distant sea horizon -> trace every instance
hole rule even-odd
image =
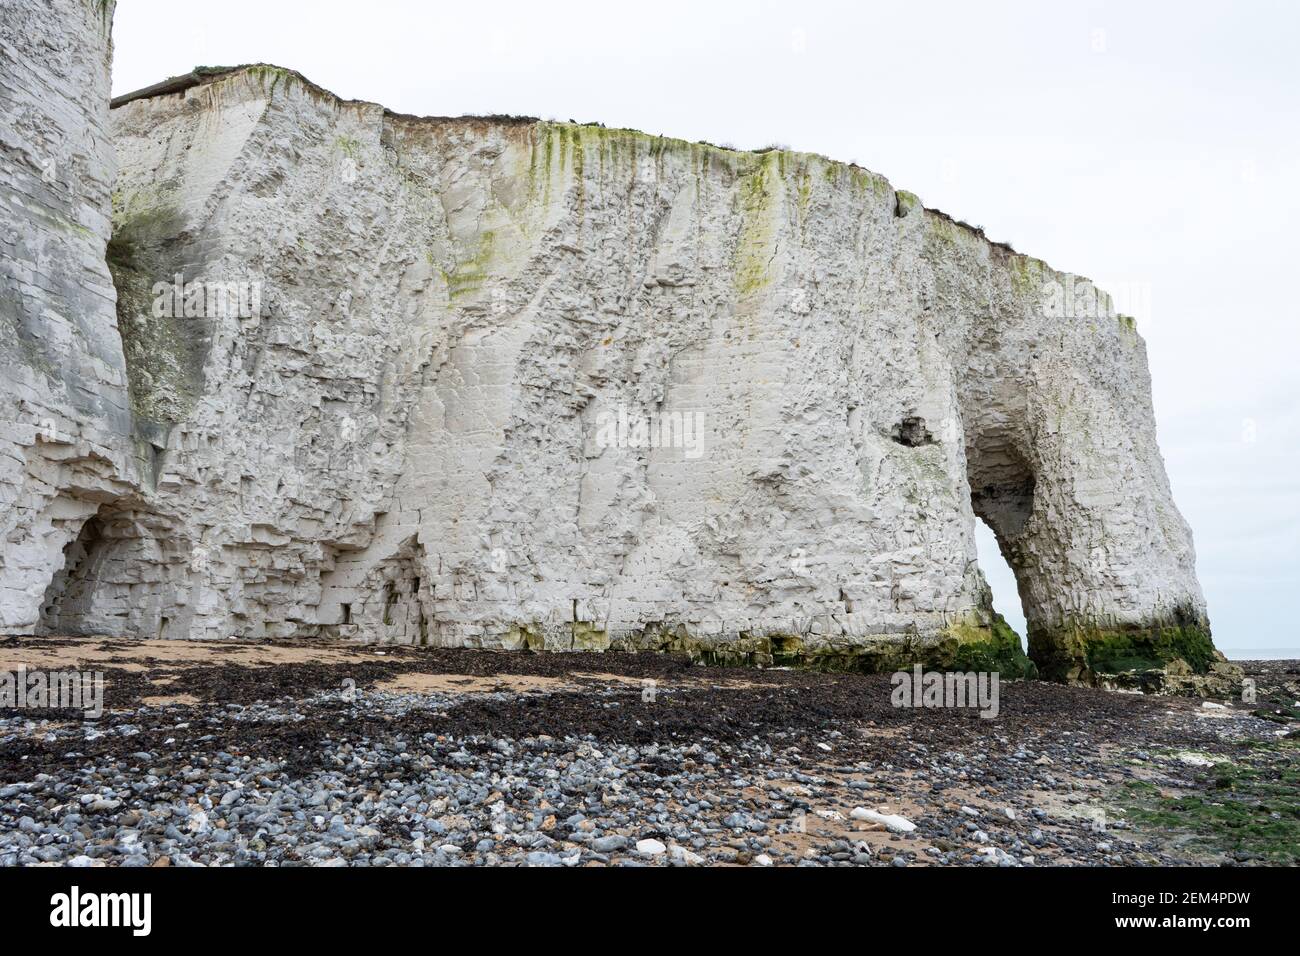
[[[1224,647],[1220,645],[1219,650],[1231,661],[1269,661],[1300,660],[1300,647],[1241,648]],[[1028,641],[1022,637],[1021,642],[1022,649],[1028,654]]]
[[[1265,660],[1269,661],[1290,660],[1300,660],[1300,647],[1256,648],[1243,648],[1219,647],[1225,656],[1231,661]]]

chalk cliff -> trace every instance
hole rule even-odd
[[[37,623],[53,574],[64,565],[64,553],[103,504],[128,509],[139,484],[138,449],[129,405],[127,369],[116,321],[114,288],[104,254],[110,234],[110,196],[116,163],[108,132],[112,3],[61,0],[39,3],[0,1],[0,633],[29,630]]]
[[[1199,687],[1230,672],[1212,647],[1189,529],[1174,506],[1156,441],[1144,342],[1092,285],[990,241],[866,170],[791,150],[750,153],[595,126],[505,118],[414,118],[338,98],[290,71],[265,65],[195,72],[115,102],[110,121],[118,165],[107,257],[117,289],[116,339],[103,263],[110,156],[102,136],[106,65],[86,61],[79,130],[93,159],[61,192],[87,235],[5,202],[6,223],[65,253],[59,307],[41,283],[16,309],[5,272],[4,322],[39,328],[27,353],[6,342],[4,400],[13,413],[0,516],[6,536],[0,573],[2,629],[199,637],[329,636],[446,646],[549,649],[680,649],[712,660],[886,669],[911,661],[1027,672],[1017,639],[993,613],[972,537],[977,517],[990,523],[1018,580],[1038,669],[1051,678]],[[33,195],[42,149],[6,138],[4,189]],[[12,82],[6,67],[4,115],[59,103]],[[23,430],[65,405],[57,427],[82,429],[63,445]],[[46,335],[54,311],[96,335]],[[85,457],[106,471],[100,484],[71,476]]]

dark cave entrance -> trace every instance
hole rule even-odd
[[[38,632],[53,635],[153,638],[182,637],[184,599],[189,563],[189,547],[177,534],[173,521],[129,501],[103,505],[83,524],[77,536],[65,547],[62,566],[54,575],[43,599]]]

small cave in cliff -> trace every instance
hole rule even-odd
[[[891,437],[894,442],[907,448],[918,448],[938,444],[928,428],[925,419],[918,417],[909,417],[904,419],[892,429]]]
[[[153,638],[188,636],[181,632],[189,548],[177,533],[174,521],[134,503],[103,504],[82,526],[77,536],[64,548],[62,567],[53,576],[42,603],[38,632],[53,635]]]

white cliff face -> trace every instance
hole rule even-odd
[[[1174,507],[1155,440],[1144,348],[1134,329],[1085,283],[996,245],[863,170],[798,152],[745,153],[597,127],[499,119],[415,119],[339,99],[280,68],[255,67],[183,78],[112,111],[118,163],[112,261],[136,428],[160,444],[128,523],[111,503],[72,547],[67,569],[51,568],[44,627],[186,637],[339,635],[377,641],[500,648],[678,648],[725,660],[877,667],[913,660],[1015,667],[1019,647],[992,613],[973,545],[976,512],[993,526],[1021,583],[1035,656],[1055,677],[1105,671],[1090,649],[1115,656],[1139,643],[1157,664],[1178,656],[1204,671],[1211,652],[1189,531]]]
[[[112,3],[62,0],[39,3],[0,0],[0,633],[30,630],[38,621],[53,573],[64,564],[64,552],[102,503],[117,502],[127,511],[137,479],[125,360],[116,326],[114,287],[104,257],[110,233],[109,196],[114,176],[114,156],[107,132]]]

